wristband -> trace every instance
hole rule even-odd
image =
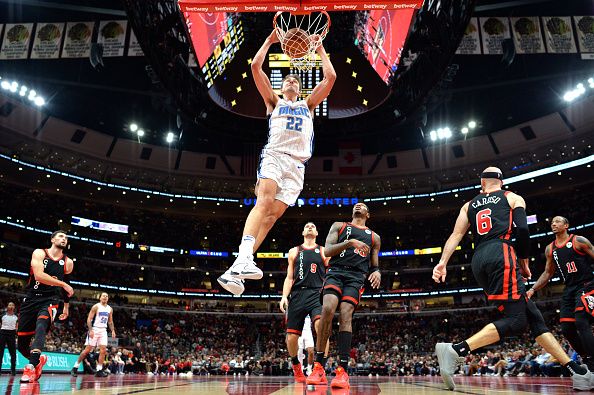
[[[370,274],[375,272],[379,272],[380,270],[378,266],[373,266],[372,268],[371,266]]]

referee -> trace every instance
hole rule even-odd
[[[15,349],[16,340],[17,315],[14,313],[15,309],[15,305],[13,302],[9,302],[7,308],[6,314],[2,316],[2,322],[0,332],[0,372],[2,365],[2,358],[3,360],[5,346],[8,346],[11,359],[11,375],[15,377],[16,371],[16,347]]]

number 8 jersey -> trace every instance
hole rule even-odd
[[[512,211],[506,196],[510,192],[500,190],[490,193],[482,193],[476,196],[469,202],[468,213],[468,218],[471,225],[471,230],[474,236],[475,250],[482,243],[486,241],[495,239],[510,240],[513,228]]]
[[[263,153],[269,153],[274,152],[286,154],[304,163],[308,161],[312,155],[314,134],[312,115],[305,100],[301,100],[294,102],[289,101],[279,98],[275,108],[269,116],[269,131],[267,144],[264,146]]]

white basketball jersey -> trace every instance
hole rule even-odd
[[[312,115],[305,101],[301,100],[294,102],[289,101],[279,98],[276,106],[273,111],[269,116],[269,130],[268,141],[264,148],[264,152],[270,151],[287,154],[299,160],[304,163],[312,157],[314,135]]]
[[[93,328],[107,328],[107,326],[109,318],[109,314],[111,313],[112,309],[109,305],[104,306],[100,303],[98,303],[98,308],[94,319]]]

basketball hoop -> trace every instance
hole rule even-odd
[[[316,64],[316,49],[321,45],[329,30],[330,24],[330,18],[328,12],[323,11],[314,13],[300,14],[293,14],[289,12],[277,12],[273,21],[273,26],[275,30],[283,51],[290,59],[291,66],[300,70],[309,70]]]

